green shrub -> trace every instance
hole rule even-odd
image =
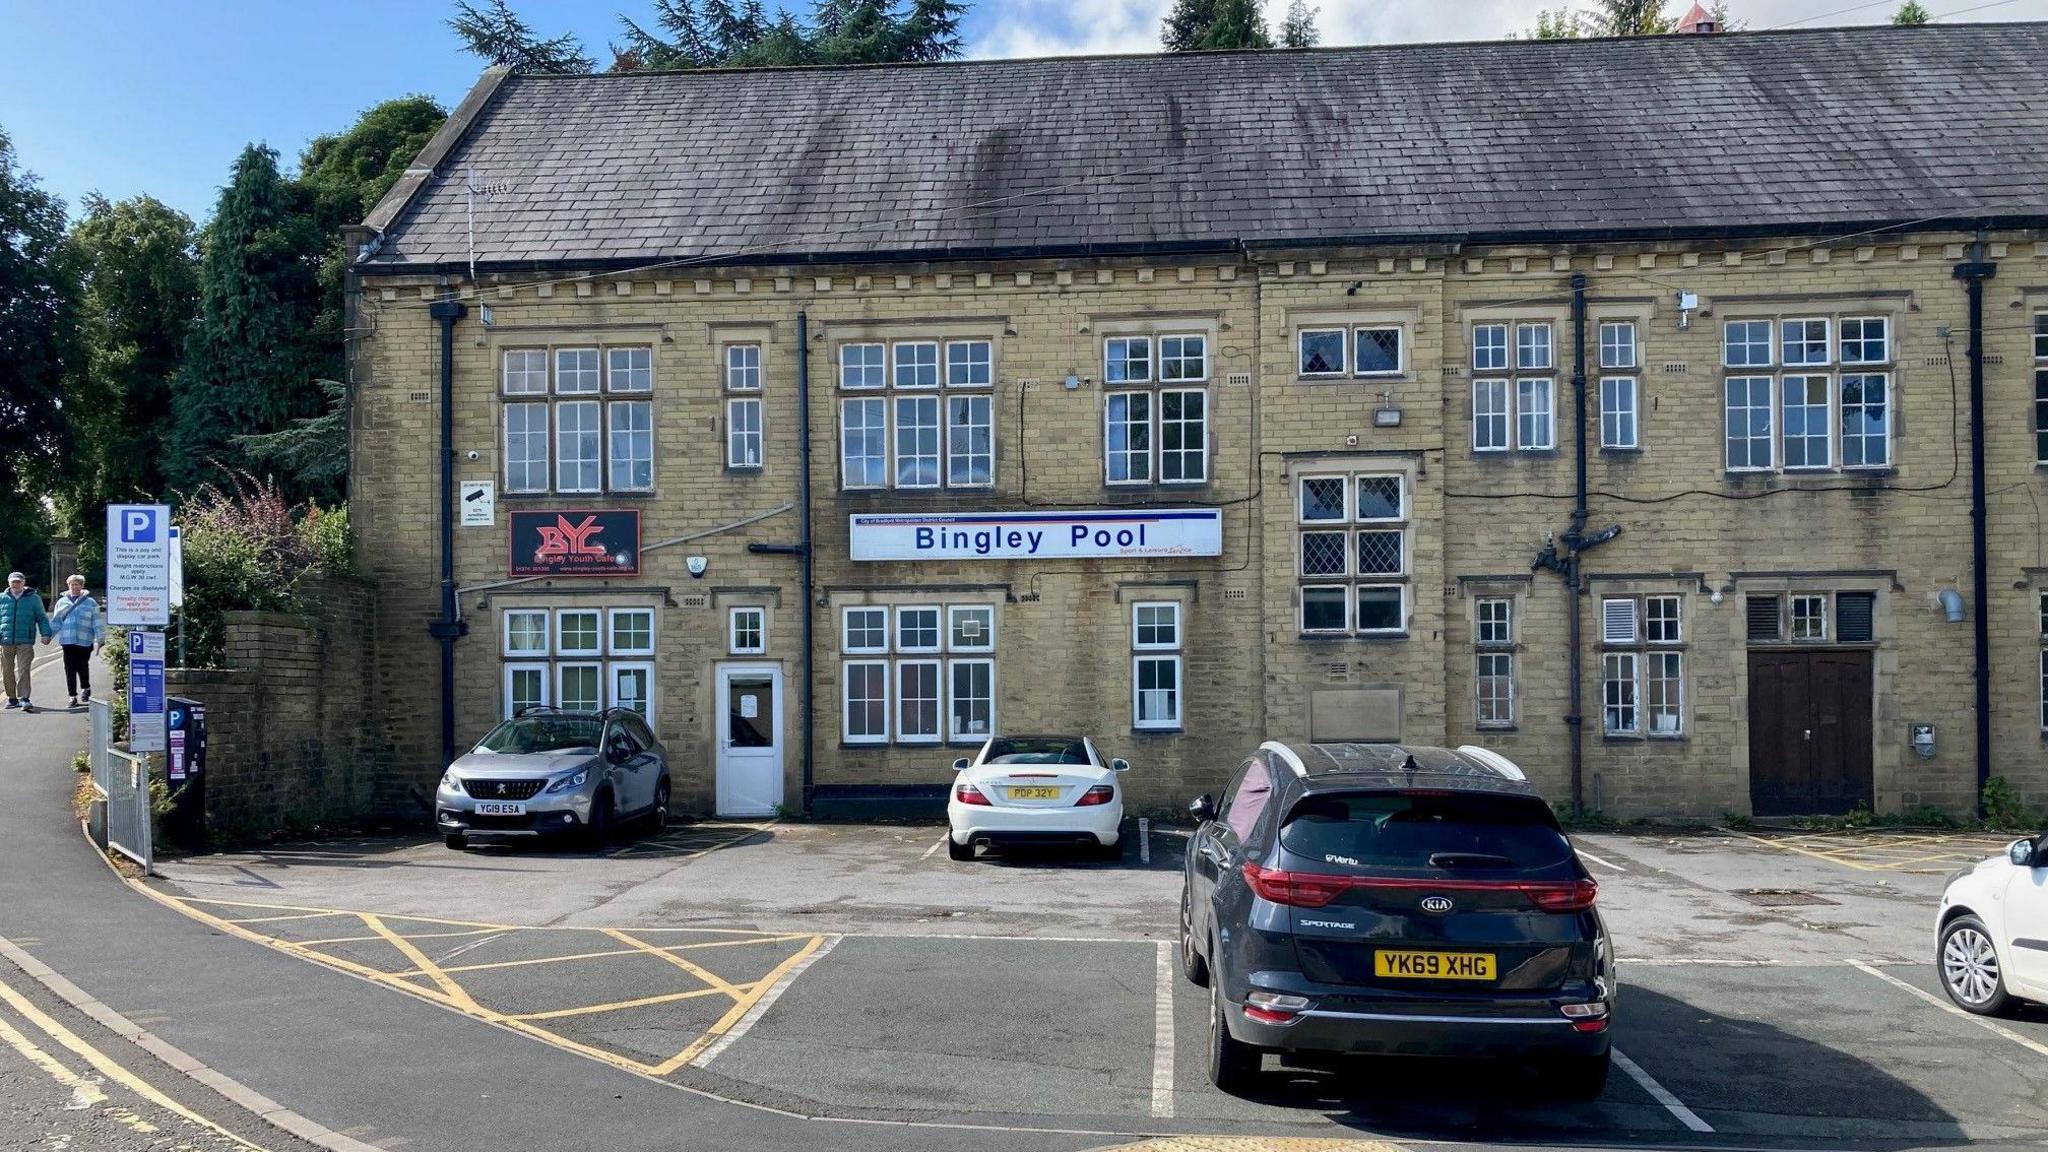
[[[313,504],[291,504],[275,483],[240,474],[233,480],[231,491],[207,484],[179,512],[183,541],[185,598],[180,616],[189,667],[219,667],[224,654],[223,613],[249,610],[296,611],[303,607],[296,592],[300,579],[311,573],[352,571],[352,546],[346,508],[324,510]]]
[[[1985,826],[1993,830],[2036,833],[2043,829],[2044,817],[2026,804],[2016,789],[2001,776],[1993,776],[1987,780],[1981,796]]]

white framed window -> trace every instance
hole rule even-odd
[[[1787,368],[1823,366],[1831,363],[1831,322],[1825,318],[1784,319],[1781,324],[1781,364]]]
[[[904,606],[896,608],[896,651],[903,653],[938,653],[941,649],[940,608],[935,606]]]
[[[545,395],[549,389],[548,352],[544,349],[511,349],[504,352],[502,358],[502,391],[509,396]]]
[[[763,466],[763,400],[752,397],[733,397],[727,401],[727,466],[736,469],[755,469]]]
[[[893,345],[894,370],[893,385],[899,389],[937,389],[940,381],[939,343],[931,341],[900,341]]]
[[[1723,365],[1730,368],[1769,367],[1774,363],[1772,353],[1773,322],[1768,320],[1735,320],[1724,323],[1723,340]]]
[[[612,401],[606,405],[609,422],[610,487],[616,491],[639,491],[652,489],[653,444],[652,407],[651,401]]]
[[[1632,376],[1603,376],[1600,381],[1601,447],[1605,449],[1635,449],[1639,447],[1638,413],[1638,379]]]
[[[1788,375],[1782,378],[1782,443],[1784,466],[1787,470],[1804,469],[1824,469],[1831,466],[1831,380],[1823,375]]]
[[[1342,523],[1349,519],[1348,493],[1350,488],[1349,477],[1341,476],[1305,476],[1300,479],[1298,490],[1298,517],[1303,524],[1327,522]]]
[[[2032,420],[2037,464],[2048,464],[2048,312],[2035,314],[2033,322],[2033,356],[2034,360]]]
[[[533,708],[547,706],[551,699],[549,691],[549,666],[544,663],[509,663],[504,666],[503,687],[505,704],[504,718],[516,717]]]
[[[1355,571],[1362,576],[1385,576],[1405,574],[1405,531],[1398,528],[1377,530],[1360,530],[1355,534],[1356,552]]]
[[[2041,670],[2041,726],[2044,731],[2048,731],[2048,648],[2044,648],[2041,654],[2040,666]]]
[[[1824,595],[1793,594],[1790,598],[1790,619],[1791,639],[1796,642],[1825,642],[1829,639],[1828,620],[1828,597]]]
[[[1515,325],[1516,350],[1515,367],[1519,371],[1546,370],[1554,367],[1554,355],[1552,339],[1552,325],[1547,322],[1522,322]]]
[[[609,707],[627,709],[639,714],[643,720],[653,723],[653,691],[654,668],[651,662],[614,662],[608,665]]]
[[[896,690],[897,714],[896,738],[901,744],[938,743],[941,738],[942,695],[941,690],[941,661],[932,660],[905,660],[896,662],[897,684]]]
[[[840,388],[848,390],[881,389],[887,385],[887,350],[885,344],[877,343],[849,343],[840,346]]]
[[[1505,379],[1479,379],[1473,381],[1472,447],[1475,452],[1505,452],[1511,448],[1510,429],[1511,412],[1509,400],[1509,381]]]
[[[598,393],[601,387],[599,350],[595,348],[562,348],[555,351],[555,392],[560,395],[585,395]]]
[[[1350,632],[1350,608],[1351,586],[1347,584],[1334,585],[1304,585],[1300,590],[1300,630],[1305,634],[1339,634]]]
[[[941,433],[940,424],[940,400],[939,396],[899,395],[894,399],[895,415],[895,486],[899,488],[932,488],[940,486]],[[936,365],[931,386],[936,388]]]
[[[889,695],[890,663],[884,660],[846,661],[842,663],[842,737],[848,744],[881,744],[889,741]]]
[[[549,631],[549,612],[544,609],[511,609],[503,613],[502,652],[509,657],[545,657],[550,654]]]
[[[994,650],[994,607],[989,605],[952,605],[947,608],[948,628],[948,650],[955,653],[990,652]]]
[[[1151,338],[1146,336],[1112,336],[1105,339],[1105,381],[1114,384],[1151,382]]]
[[[601,486],[601,464],[600,405],[598,400],[556,403],[556,491],[568,493],[597,492]]]
[[[1683,653],[1672,651],[1651,651],[1644,655],[1644,684],[1642,694],[1648,736],[1656,737],[1675,737],[1683,734],[1684,698]]]
[[[881,606],[860,606],[843,608],[841,652],[851,655],[885,653],[889,648],[889,609]]]
[[[1347,332],[1341,328],[1303,328],[1298,333],[1298,375],[1305,377],[1332,377],[1345,375],[1347,366]]]
[[[506,470],[505,480],[507,493],[546,492],[549,486],[549,431],[550,409],[546,403],[512,403],[504,406]]]
[[[1198,382],[1207,380],[1209,374],[1206,336],[1201,334],[1171,334],[1158,336],[1159,379],[1163,382]]]
[[[1517,426],[1517,448],[1526,451],[1539,451],[1555,449],[1554,379],[1546,378],[1521,378],[1516,381]]]
[[[1839,320],[1839,362],[1844,365],[1881,365],[1890,363],[1889,317],[1884,316],[1849,316]]]
[[[1603,704],[1603,730],[1610,735],[1638,735],[1641,730],[1639,699],[1639,654],[1632,652],[1609,652],[1602,656]]]
[[[1378,634],[1400,634],[1406,631],[1406,585],[1384,585],[1362,584],[1357,586],[1355,620],[1356,629],[1361,635]]]
[[[1169,730],[1181,728],[1182,722],[1181,676],[1182,660],[1178,654],[1141,653],[1133,656],[1133,728],[1143,730]]]
[[[587,609],[558,609],[556,613],[556,654],[560,656],[601,656],[603,640],[600,609]]]
[[[1725,445],[1726,469],[1732,472],[1770,470],[1774,463],[1773,440],[1773,378],[1768,376],[1731,376],[1724,381]]]
[[[655,650],[654,627],[654,612],[651,608],[630,607],[609,609],[609,654],[615,656],[652,655]]]
[[[1515,722],[1514,704],[1515,698],[1514,654],[1510,652],[1481,651],[1475,654],[1476,726],[1480,728],[1510,728]]]
[[[758,342],[728,344],[724,348],[724,364],[725,388],[730,391],[759,391],[762,387],[762,347]]]
[[[946,345],[947,382],[949,387],[991,387],[993,383],[992,360],[992,342],[987,340],[949,341]]]
[[[1474,324],[1471,331],[1472,341],[1471,368],[1474,372],[1495,371],[1505,371],[1509,368],[1508,325],[1501,323]]]
[[[992,397],[986,393],[946,396],[946,435],[947,484],[953,487],[988,487],[994,483]]]
[[[956,741],[970,741],[984,739],[993,733],[995,664],[991,659],[952,659],[947,661],[949,685],[949,738]]]
[[[1181,647],[1180,606],[1179,602],[1138,602],[1133,605],[1133,632],[1132,645],[1135,650],[1177,650]]]
[[[1632,321],[1603,321],[1599,326],[1599,366],[1603,369],[1635,369],[1640,366],[1636,324]]]
[[[1152,392],[1119,392],[1108,394],[1105,399],[1105,455],[1108,484],[1147,484],[1152,478]]]
[[[738,606],[730,609],[728,615],[728,653],[735,655],[757,655],[766,653],[766,608],[759,606]]]
[[[1399,325],[1366,325],[1354,329],[1354,372],[1361,377],[1402,375],[1406,370],[1405,347],[1405,329]]]
[[[1363,523],[1402,522],[1407,519],[1407,507],[1405,497],[1405,477],[1399,474],[1369,474],[1357,476],[1355,486],[1356,500],[1353,506],[1355,520]]]
[[[568,711],[600,711],[604,706],[602,665],[595,662],[564,662],[556,665],[555,697],[557,706]]]
[[[1297,573],[1303,582],[1298,591],[1300,631],[1304,634],[1355,632],[1363,634],[1405,634],[1406,590],[1400,580],[1407,576],[1409,510],[1405,475],[1386,473],[1349,473],[1338,475],[1310,475],[1297,478]]]
[[[649,393],[653,390],[652,371],[652,349],[644,345],[606,348],[607,390],[616,393]]]
[[[1206,482],[1208,452],[1206,391],[1198,389],[1166,389],[1159,392],[1159,479],[1162,484],[1194,484]]]
[[[1514,641],[1513,617],[1515,604],[1511,598],[1501,597],[1477,598],[1474,603],[1474,639],[1477,646],[1490,647],[1511,645]]]
[[[887,402],[881,399],[846,399],[841,401],[842,465],[842,486],[848,488],[876,488],[886,486],[888,477],[887,438]]]
[[[1676,644],[1683,642],[1682,610],[1683,597],[1676,595],[1652,595],[1643,597],[1644,640],[1651,644]]]
[[[1889,400],[1889,375],[1882,373],[1844,373],[1840,379],[1839,430],[1841,445],[1841,463],[1844,468],[1879,468],[1889,466],[1890,409]]]

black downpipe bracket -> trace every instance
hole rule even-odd
[[[1987,507],[1985,458],[1983,316],[1984,282],[1996,275],[1997,263],[1984,261],[1982,233],[1972,247],[1972,260],[1954,265],[1954,276],[1965,283],[1968,301],[1969,421],[1973,590],[1972,606],[1974,651],[1976,815],[1983,818],[1983,794],[1991,774],[1991,720],[1988,603]]]
[[[467,314],[466,306],[456,300],[444,299],[430,303],[430,316],[441,324],[439,381],[440,401],[440,567],[441,617],[430,625],[429,632],[440,643],[441,763],[444,769],[455,757],[455,641],[467,631],[466,621],[459,620],[454,569],[454,528],[456,512],[453,431],[453,355],[455,323]]]

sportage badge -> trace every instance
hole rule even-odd
[[[1442,915],[1451,912],[1455,907],[1454,903],[1449,897],[1437,895],[1423,897],[1420,903],[1420,908],[1425,912]]]

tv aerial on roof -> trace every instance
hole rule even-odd
[[[473,167],[465,166],[463,184],[466,197],[466,228],[469,280],[472,285],[477,283],[475,226],[476,208],[479,198],[488,202],[492,197],[511,192],[517,185],[509,180],[481,180]]]

